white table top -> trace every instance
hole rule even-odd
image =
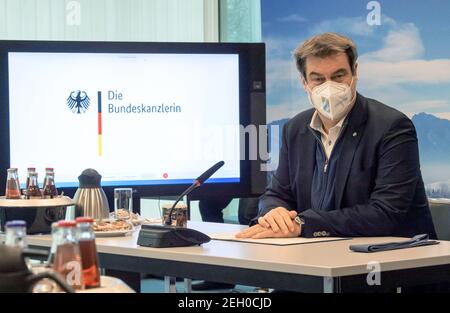
[[[170,248],[159,248],[141,247],[136,244],[139,231],[135,231],[132,236],[120,237],[96,238],[97,248],[100,253],[116,254],[176,261],[219,265],[233,267],[274,271],[326,277],[334,277],[369,273],[372,269],[366,268],[369,262],[379,262],[381,266],[381,271],[397,270],[429,266],[441,265],[450,263],[450,241],[441,241],[440,244],[414,248],[372,253],[356,253],[349,250],[349,245],[356,244],[378,243],[392,241],[401,241],[405,238],[391,237],[357,238],[348,240],[286,246],[279,246],[214,240],[201,246]],[[189,222],[188,226],[208,234],[238,231],[247,227],[239,225],[195,222]],[[27,237],[29,245],[49,247],[51,243],[51,235],[33,235]]]

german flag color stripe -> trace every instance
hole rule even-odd
[[[101,91],[98,91],[98,155],[101,156],[102,154],[102,114],[101,95]]]

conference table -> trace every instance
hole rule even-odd
[[[354,238],[345,240],[283,246],[218,240],[213,240],[200,246],[169,248],[159,248],[141,247],[136,244],[139,231],[135,231],[131,236],[96,238],[101,267],[113,272],[120,273],[120,278],[137,291],[140,292],[140,279],[142,274],[151,274],[163,277],[170,283],[170,278],[196,279],[302,292],[334,293],[347,292],[397,292],[399,288],[431,283],[450,282],[450,241],[442,241],[436,245],[372,253],[357,253],[350,250],[348,245],[357,244],[377,243],[406,240],[398,237],[374,237]],[[189,222],[188,227],[196,229],[207,234],[236,232],[247,227],[241,225],[198,222]],[[51,242],[51,235],[32,235],[27,237],[28,245],[34,248],[49,249]]]

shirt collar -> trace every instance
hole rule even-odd
[[[323,134],[326,135],[326,134],[323,128],[323,124],[317,111],[318,110],[315,110],[312,117],[310,124],[310,127],[315,130],[318,131]],[[345,116],[341,118],[337,124],[331,128],[329,129],[335,129],[339,130],[341,129],[347,114]]]

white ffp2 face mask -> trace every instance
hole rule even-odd
[[[347,114],[350,110],[354,100],[354,97],[350,86],[344,83],[339,83],[331,81],[327,81],[313,88],[312,90],[308,88],[308,96],[311,103],[321,115],[333,121],[338,121]],[[352,81],[350,85],[353,83],[353,78]]]

